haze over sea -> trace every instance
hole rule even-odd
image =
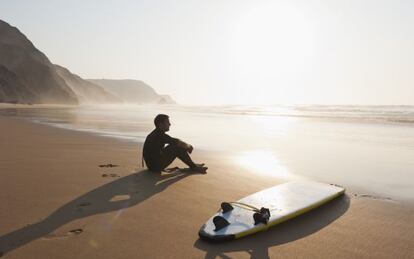
[[[0,109],[0,113],[4,115],[22,117],[32,121],[73,130],[87,131],[97,134],[143,143],[147,134],[153,129],[153,119],[158,112],[168,114],[172,125],[169,134],[192,144],[198,150],[217,152],[216,157],[255,173],[264,174],[290,180],[303,178],[343,185],[351,191],[395,200],[414,201],[414,184],[412,177],[414,170],[414,106],[358,106],[330,105],[272,106],[200,106],[108,105],[96,106],[33,106],[33,108],[8,108]],[[138,156],[136,164],[141,164]]]

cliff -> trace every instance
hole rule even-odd
[[[89,79],[89,81],[95,84],[102,86],[106,90],[111,93],[117,96],[123,100],[127,103],[133,103],[137,104],[146,103],[171,104],[175,104],[175,102],[170,96],[166,95],[160,95],[151,87],[142,81],[138,80],[125,79],[121,80],[107,79]]]
[[[78,99],[76,95],[60,76],[57,73],[54,66],[45,55],[41,52],[16,28],[11,26],[5,22],[0,20],[0,93],[0,102],[29,103],[48,103],[71,104],[78,104]]]
[[[59,65],[55,65],[55,68],[58,74],[75,93],[78,97],[80,103],[85,104],[120,103],[124,102],[120,98],[108,92],[101,87],[93,83],[83,79],[77,75],[72,73],[67,69]]]

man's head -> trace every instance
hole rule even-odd
[[[169,116],[164,114],[158,114],[154,119],[154,123],[157,129],[159,129],[165,132],[169,131],[170,124],[169,120]]]

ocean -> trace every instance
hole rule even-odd
[[[381,199],[394,200],[414,200],[414,106],[299,105],[293,106],[245,106],[241,105],[221,106],[187,106],[173,105],[169,106],[145,105],[45,106],[40,105],[29,108],[0,108],[0,115],[21,117],[35,122],[68,129],[87,132],[139,143],[143,143],[147,134],[153,129],[153,118],[160,113],[168,114],[172,125],[169,134],[190,143],[198,150],[214,152],[227,161],[254,173],[278,177],[286,180],[309,179],[342,185],[357,193]]]

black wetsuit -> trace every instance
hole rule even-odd
[[[191,159],[187,152],[184,148],[178,146],[178,142],[179,140],[168,135],[163,131],[156,128],[147,136],[144,144],[143,151],[143,157],[146,163],[148,168],[152,171],[159,172],[166,168],[177,157],[185,163],[190,167],[194,167],[195,165]],[[169,144],[166,146],[164,145]]]

